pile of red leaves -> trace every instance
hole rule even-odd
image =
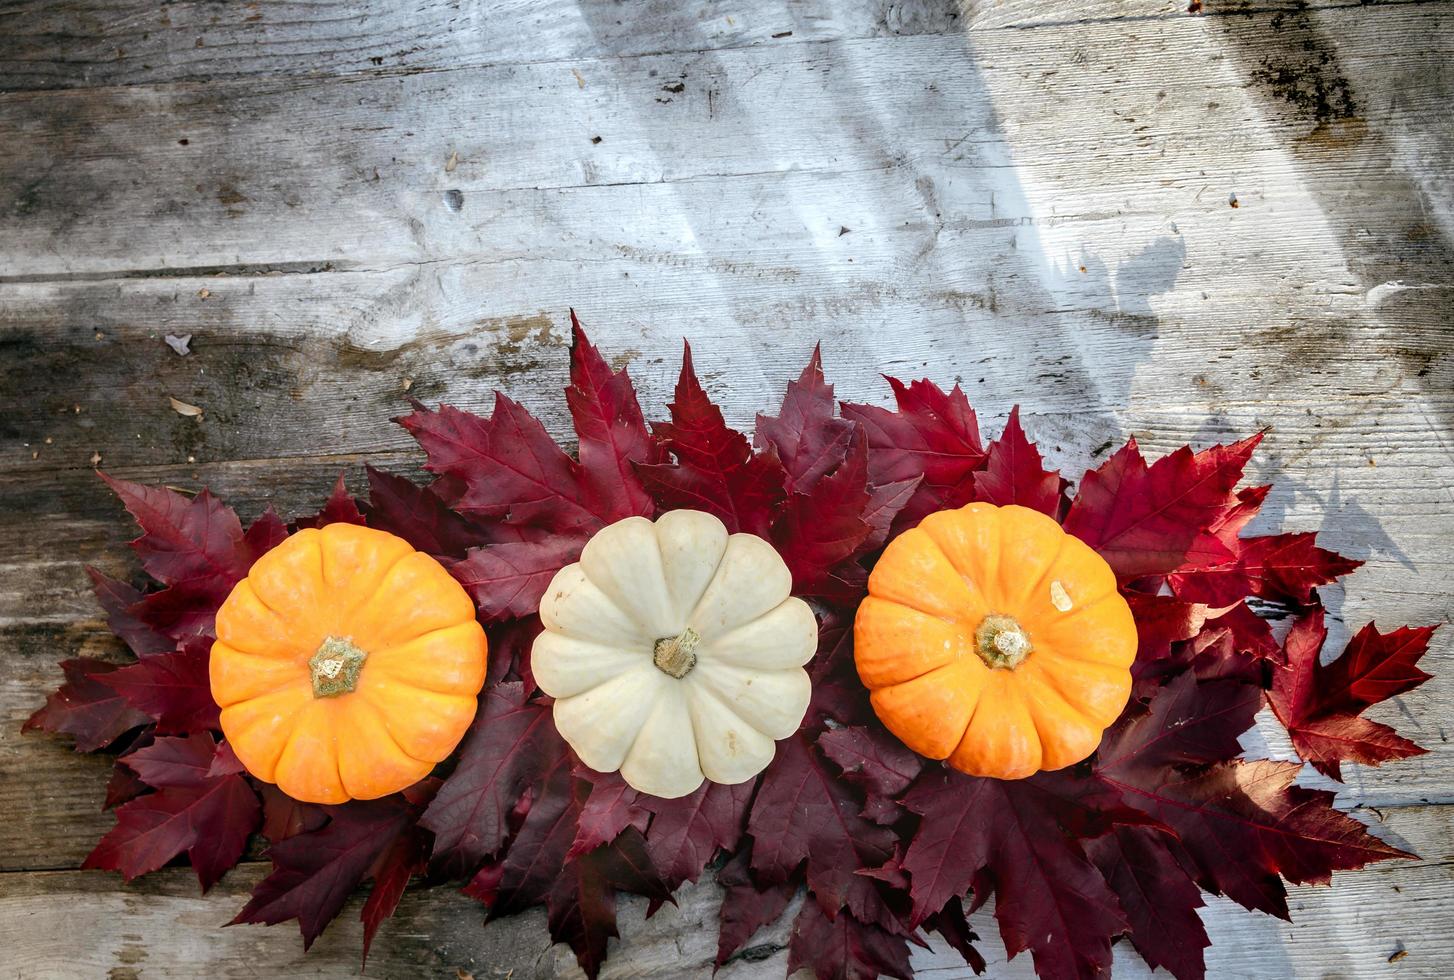
[[[491,417],[419,405],[400,422],[417,438],[437,479],[427,487],[370,469],[366,505],[337,488],[322,513],[293,527],[348,520],[392,531],[444,562],[472,594],[491,635],[491,669],[475,724],[443,775],[388,799],[326,807],[299,803],[248,776],[219,737],[206,671],[214,610],[255,559],[291,531],[271,510],[247,528],[217,499],[109,480],[145,532],[134,545],[153,584],[139,590],[92,572],[100,602],[137,659],[127,667],[85,658],[63,663],[67,682],[26,725],[75,736],[77,750],[117,753],[106,802],[118,819],[86,863],[134,877],[187,854],[205,890],[242,856],[251,833],[262,833],[273,868],[235,921],[272,923],[296,917],[309,944],[364,880],[375,882],[362,911],[366,944],[414,874],[456,880],[496,918],[544,904],[551,932],[594,977],[616,932],[616,893],[646,895],[654,912],[682,884],[712,871],[724,889],[717,963],[729,960],[806,889],[790,935],[789,964],[827,978],[910,977],[909,946],[932,930],[981,970],[968,915],[990,898],[1009,955],[1030,950],[1040,977],[1071,978],[1108,973],[1118,937],[1182,980],[1203,976],[1202,892],[1224,895],[1248,908],[1288,916],[1285,883],[1327,883],[1332,871],[1405,856],[1332,807],[1332,793],[1295,786],[1299,763],[1239,760],[1239,737],[1267,701],[1305,761],[1337,778],[1341,761],[1375,764],[1424,751],[1361,712],[1426,680],[1416,665],[1433,629],[1360,630],[1340,657],[1323,666],[1324,614],[1315,591],[1360,564],[1317,547],[1311,534],[1241,535],[1269,489],[1237,487],[1258,438],[1145,462],[1133,440],[1082,479],[1076,493],[1044,463],[1013,412],[1000,438],[986,446],[963,392],[891,380],[897,408],[836,403],[815,354],[775,416],[758,415],[753,439],[729,427],[696,378],[688,349],[668,420],[647,426],[626,371],[612,371],[576,326],[567,401],[580,444],[574,459],[518,403],[498,394]],[[605,524],[682,507],[704,510],[776,544],[822,623],[809,715],[760,777],[742,786],[706,785],[683,800],[654,799],[582,766],[559,737],[529,668],[538,601],[549,580]],[[967,777],[911,754],[876,721],[853,669],[851,620],[874,557],[891,537],[933,511],[974,501],[1025,505],[1053,516],[1104,556],[1118,575],[1141,630],[1132,701],[1089,760],[1069,769],[1012,782]],[[1250,597],[1297,617],[1283,644],[1246,603]]]

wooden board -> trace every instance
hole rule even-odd
[[[749,426],[820,340],[841,398],[885,402],[878,372],[964,383],[991,433],[1016,402],[1052,460],[1074,477],[1130,432],[1152,453],[1268,429],[1253,479],[1277,484],[1259,528],[1321,529],[1324,543],[1369,563],[1329,598],[1336,645],[1360,624],[1454,620],[1453,172],[1454,16],[1446,4],[1217,4],[1191,18],[1182,3],[953,2],[535,3],[466,0],[174,3],[21,0],[0,10],[0,806],[0,948],[20,976],[304,974],[356,972],[357,921],[340,921],[305,959],[291,928],[219,930],[262,869],[250,864],[202,899],[182,869],[133,885],[75,869],[111,819],[99,812],[105,764],[17,730],[71,655],[120,656],[86,590],[85,564],[128,576],[130,523],[92,474],[93,462],[128,478],[218,490],[244,514],[316,508],[340,468],[360,490],[364,462],[418,476],[418,453],[390,420],[414,397],[486,410],[495,387],[521,399],[563,441],[567,308],[575,305],[606,355],[630,366],[650,415],[669,399],[683,335],[731,421]],[[1454,640],[1440,635],[1427,661],[1437,679],[1374,713],[1432,749],[1429,755],[1378,770],[1351,766],[1339,801],[1412,843],[1431,860],[1339,876],[1336,890],[1301,889],[1295,927],[1212,904],[1213,976],[1438,976],[1454,931],[1447,803],[1454,802],[1454,750],[1446,735],[1454,691]],[[574,976],[569,951],[550,947],[538,914],[479,928],[479,910],[446,889],[412,894],[376,944],[369,975]],[[649,922],[630,904],[606,975],[703,974],[713,940],[714,886],[703,884]],[[786,964],[778,929],[728,975],[778,975]],[[954,956],[939,947],[915,960],[926,976],[964,976]],[[1245,740],[1250,754],[1290,755],[1269,724]],[[200,421],[175,414],[169,396],[204,407]],[[164,335],[193,335],[185,358],[165,345]],[[1135,954],[1121,953],[1116,975],[1140,976]],[[1024,958],[991,975],[1029,976]]]

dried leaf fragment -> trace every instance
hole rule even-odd
[[[184,417],[200,418],[203,414],[203,409],[195,405],[184,402],[179,400],[174,397],[169,396],[168,400],[173,410]]]
[[[164,338],[165,343],[179,356],[187,356],[190,352],[189,345],[193,335],[189,333],[180,335],[167,334]]]

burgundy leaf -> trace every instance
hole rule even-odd
[[[1098,751],[1099,769],[1110,770],[1132,766],[1141,772],[1163,774],[1174,767],[1211,763],[1236,757],[1241,751],[1239,737],[1251,727],[1263,700],[1259,687],[1228,680],[1199,681],[1192,672],[1183,672],[1161,687],[1144,713],[1128,712],[1105,733]]]
[[[846,457],[834,471],[819,478],[808,492],[791,492],[781,519],[773,527],[772,540],[793,575],[793,592],[800,595],[838,594],[829,581],[831,573],[860,554],[873,529],[861,516],[869,502],[866,446],[860,433],[855,433]],[[843,598],[856,599],[861,591],[855,587]]]
[[[251,898],[230,924],[251,923],[273,924],[297,918],[306,950],[341,909],[354,889],[369,877],[384,873],[387,892],[371,909],[367,903],[363,912],[367,944],[378,921],[391,910],[392,877],[403,872],[389,867],[391,855],[407,864],[413,850],[395,851],[400,839],[414,833],[419,809],[398,794],[380,799],[325,807],[330,820],[319,829],[301,833],[272,844],[267,853],[274,870],[254,887]]]
[[[123,758],[117,760],[108,781],[102,810],[110,810],[135,798],[150,788],[127,766]]]
[[[151,718],[131,705],[103,680],[118,671],[118,665],[89,658],[79,658],[60,662],[67,682],[47,697],[46,704],[32,714],[22,727],[23,732],[39,730],[70,735],[75,738],[75,751],[93,752],[106,747],[128,731],[150,722]]]
[[[1281,650],[1274,637],[1270,625],[1255,613],[1243,601],[1208,622],[1229,630],[1232,636],[1234,649],[1242,653],[1248,653],[1260,659],[1277,660],[1281,658]]]
[[[825,382],[822,370],[820,348],[816,346],[809,361],[798,379],[789,383],[779,416],[775,417],[758,414],[756,422],[756,444],[759,449],[772,448],[783,464],[786,475],[785,488],[790,493],[809,493],[820,479],[837,468],[847,455],[859,428],[853,421],[836,417],[833,386]]]
[[[989,445],[984,468],[974,473],[974,499],[998,505],[1017,505],[1036,510],[1058,519],[1062,502],[1063,481],[1057,472],[1045,471],[1040,453],[1027,438],[1019,422],[1019,410],[1017,406],[1012,409],[1001,437]]]
[[[340,472],[333,489],[323,508],[315,517],[300,518],[295,522],[299,528],[320,528],[329,524],[338,523],[361,525],[367,523],[355,499],[348,493],[345,483],[344,473]]]
[[[792,975],[801,969],[809,969],[818,980],[873,980],[885,976],[908,980],[912,977],[907,940],[876,925],[863,923],[846,911],[831,918],[815,901],[805,901],[795,921],[789,946],[788,974]]]
[[[807,861],[807,883],[830,916],[846,905],[862,920],[876,921],[882,913],[882,901],[872,881],[855,871],[880,867],[893,855],[894,832],[862,818],[863,800],[838,778],[804,731],[779,742],[774,760],[765,772],[749,817],[748,830],[754,841],[752,868],[766,884],[788,881],[800,864]]]
[[[128,755],[127,764],[158,791],[140,796],[116,808],[117,823],[85,860],[83,867],[120,871],[128,881],[161,866],[186,851],[204,892],[240,859],[249,837],[258,824],[260,812],[259,800],[243,776],[232,774],[215,777],[207,775],[215,744],[209,734],[164,739]]]
[[[696,881],[707,864],[719,849],[731,850],[741,839],[748,805],[756,788],[756,779],[741,784],[727,785],[707,781],[689,796],[669,800],[648,796],[639,797],[641,802],[654,815],[646,835],[646,848],[663,879],[673,890],[685,881]]]
[[[718,948],[715,963],[720,968],[750,941],[760,928],[777,920],[785,910],[798,888],[797,883],[791,881],[761,886],[750,874],[750,846],[740,850],[716,873],[716,881],[724,890],[719,916],[720,920]]]
[[[583,769],[578,776],[590,785],[590,793],[580,810],[575,836],[567,853],[567,860],[578,857],[614,840],[628,827],[634,827],[638,831],[644,831],[652,813],[644,807],[644,799],[616,773],[599,773]]]
[[[1180,980],[1201,980],[1205,974],[1203,950],[1211,944],[1197,910],[1204,905],[1199,890],[1175,856],[1176,840],[1163,830],[1148,826],[1117,826],[1112,833],[1088,841],[1085,848],[1117,896],[1130,924],[1129,939],[1151,968],[1163,967]]]
[[[519,404],[497,392],[492,416],[487,419],[442,404],[435,412],[417,404],[413,413],[398,420],[416,439],[427,453],[427,469],[448,479],[436,482],[435,488],[445,492],[447,502],[468,516],[483,520],[540,527],[554,532],[589,533],[604,525],[593,509],[594,499],[583,483],[580,466],[552,440],[542,425]]]
[[[939,933],[951,947],[957,951],[976,974],[983,974],[987,967],[986,961],[973,944],[980,939],[970,926],[961,899],[955,896],[942,909],[926,918],[922,925],[925,930]]]
[[[211,641],[204,638],[187,640],[183,647],[171,653],[159,654],[107,674],[102,682],[119,694],[133,707],[155,719],[159,734],[183,734],[219,728],[219,708],[213,700],[210,689],[209,668]]]
[[[969,777],[947,769],[926,772],[907,793],[904,805],[924,818],[902,862],[911,876],[915,918],[921,920],[973,885],[978,905],[993,891],[996,898],[996,917],[1009,956],[1031,949],[1038,975],[1048,980],[1110,973],[1111,939],[1128,927],[1115,895],[1074,836],[1093,836],[1110,828],[1098,815],[1113,809],[1114,796],[1091,780],[1041,777],[1016,781]]]
[[[499,852],[508,834],[508,815],[527,787],[566,756],[567,749],[553,727],[549,707],[527,701],[527,692],[520,681],[493,685],[483,697],[481,709],[464,741],[456,769],[445,781],[419,823],[435,834],[434,860],[445,873],[458,877],[469,873],[482,861]]]
[[[885,544],[896,518],[912,499],[921,481],[921,476],[910,479],[870,487],[869,501],[861,516],[864,522],[870,526],[871,532],[863,544],[861,551],[870,552]]]
[[[865,791],[866,799],[863,815],[880,824],[893,823],[902,813],[896,801],[923,769],[923,760],[899,741],[880,727],[853,726],[831,729],[819,735],[817,743],[827,757],[842,769],[844,779]]]
[[[644,483],[662,509],[692,508],[709,512],[722,519],[729,532],[744,531],[766,537],[784,499],[785,469],[773,450],[754,453],[745,436],[727,426],[720,410],[709,398],[696,376],[689,345],[684,345],[683,363],[671,409],[671,421],[654,424],[655,434],[676,462],[637,466]]]
[[[1147,467],[1133,439],[1097,470],[1087,473],[1065,519],[1065,528],[1099,552],[1121,578],[1165,574],[1178,570],[1196,540],[1237,504],[1234,489],[1251,454],[1262,437],[1257,435],[1233,444],[1194,453],[1185,446]]]
[[[660,450],[648,431],[633,386],[625,368],[614,373],[585,334],[572,309],[571,384],[565,395],[578,437],[578,457],[597,513],[606,523],[636,515],[651,517],[655,507],[634,469],[634,464],[660,462]]]
[[[1397,734],[1391,727],[1360,717],[1365,708],[1420,684],[1429,677],[1414,665],[1425,652],[1432,629],[1402,629],[1383,636],[1370,624],[1357,634],[1341,657],[1325,667],[1319,664],[1319,655],[1326,637],[1322,607],[1316,606],[1293,624],[1284,643],[1286,666],[1273,672],[1273,687],[1267,696],[1280,722],[1286,727],[1301,758],[1324,774],[1341,780],[1341,761],[1352,761],[1368,765],[1424,754],[1428,751]]]
[[[490,540],[486,531],[449,507],[431,488],[419,486],[405,478],[389,474],[369,466],[367,470],[370,487],[370,500],[367,515],[370,526],[398,535],[416,549],[440,559],[465,557],[469,549]]]
[[[428,870],[431,836],[415,824],[408,827],[395,838],[389,847],[380,853],[366,874],[375,883],[359,914],[363,924],[363,959],[365,963],[373,939],[381,922],[392,916],[411,878]],[[429,779],[403,792],[415,814],[437,787],[437,781]]]
[[[961,506],[974,498],[974,472],[983,465],[987,456],[980,440],[976,417],[958,384],[948,394],[926,379],[906,385],[896,379],[888,378],[897,402],[897,412],[870,405],[843,403],[843,416],[861,423],[868,438],[870,479],[876,486],[922,478],[910,502],[900,512],[894,526],[901,530],[916,524],[930,512]]]
[[[95,595],[106,613],[108,627],[129,646],[137,656],[143,658],[156,654],[169,652],[175,648],[172,639],[154,629],[135,614],[132,608],[143,599],[142,593],[123,582],[108,577],[93,567],[87,565],[86,570],[92,581]]]
[[[287,526],[269,505],[259,517],[244,531],[242,552],[249,567],[260,557],[284,541],[288,535]]]
[[[294,836],[319,829],[327,822],[328,816],[323,806],[299,801],[285,794],[272,783],[258,783],[263,803],[263,819],[261,832],[270,842],[275,844]]]
[[[1186,602],[1174,596],[1156,595],[1132,591],[1123,592],[1134,616],[1138,635],[1138,661],[1155,660],[1169,657],[1172,643],[1189,639],[1197,635],[1205,624],[1209,610],[1204,604]]]
[[[251,559],[243,545],[243,531],[236,514],[205,490],[190,499],[171,489],[147,487],[99,473],[122,500],[145,533],[131,544],[149,574],[165,584],[204,583],[220,604],[235,583],[245,576]]]
[[[555,574],[563,567],[578,559],[587,539],[584,535],[563,533],[543,536],[537,540],[498,543],[471,549],[464,560],[448,562],[448,569],[476,602],[481,620],[488,623],[530,615],[538,609],[541,599]]]

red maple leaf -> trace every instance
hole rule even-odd
[[[572,309],[571,384],[565,394],[578,439],[578,457],[597,512],[608,522],[635,515],[650,516],[655,508],[633,466],[638,463],[652,464],[661,461],[661,451],[648,430],[626,368],[613,372],[588,339]]]
[[[1019,422],[1019,410],[1017,406],[1012,409],[1001,437],[990,444],[983,469],[973,473],[974,500],[1001,505],[1015,504],[1036,510],[1058,519],[1063,505],[1063,491],[1067,484],[1056,472],[1045,471],[1041,456],[1033,443],[1029,442]]]
[[[527,540],[501,542],[471,549],[464,560],[448,562],[449,570],[476,602],[482,621],[489,623],[527,616],[536,611],[551,580],[560,569],[578,558],[585,542],[579,536],[536,533]]]
[[[1133,438],[1097,470],[1087,473],[1067,514],[1064,527],[1096,550],[1123,579],[1172,573],[1182,565],[1196,540],[1238,504],[1234,489],[1260,435],[1239,442],[1194,453],[1186,446],[1147,466]]]
[[[915,921],[921,921],[973,886],[978,906],[994,893],[1000,931],[1010,957],[1029,948],[1041,978],[1070,978],[1110,972],[1112,938],[1129,928],[1117,899],[1076,838],[1104,834],[1118,815],[1116,794],[1096,781],[1050,772],[1019,782],[969,777],[945,768],[927,771],[904,796],[904,804],[923,819],[902,861],[910,876]]]
[[[895,394],[897,412],[866,404],[842,403],[843,416],[861,423],[868,439],[870,480],[880,486],[910,480],[921,480],[893,524],[896,530],[912,527],[933,511],[961,506],[974,498],[974,474],[986,461],[986,453],[981,443],[976,416],[958,384],[948,394],[928,380],[919,380],[907,386],[897,379],[887,378]]]
[[[1116,826],[1111,833],[1085,842],[1086,851],[1117,897],[1129,924],[1129,939],[1151,968],[1163,967],[1180,980],[1201,980],[1205,973],[1203,950],[1211,944],[1197,910],[1204,905],[1200,891],[1178,858],[1179,845],[1174,837],[1158,826]]]
[[[132,542],[132,547],[140,557],[144,568],[154,578],[167,585],[193,584],[204,586],[207,592],[219,593],[218,605],[236,582],[246,575],[249,565],[247,550],[243,548],[243,530],[235,513],[205,489],[192,498],[167,488],[154,488],[111,477],[97,471],[120,498],[143,530],[142,536]]]
[[[319,829],[328,821],[328,815],[321,806],[296,800],[286,795],[273,784],[258,782],[258,787],[263,803],[263,818],[261,832],[273,844],[302,833]]]
[[[672,898],[652,864],[639,831],[630,827],[610,843],[568,860],[569,851],[576,837],[580,812],[591,791],[590,782],[573,777],[569,758],[561,758],[546,777],[507,853],[496,867],[486,867],[465,892],[490,903],[488,920],[516,913],[536,904],[546,904],[548,925],[553,939],[570,945],[587,976],[594,978],[605,958],[608,938],[617,936],[615,896],[618,891],[634,892],[661,903]]]
[[[782,517],[773,527],[771,538],[793,575],[793,593],[802,596],[819,596],[855,602],[861,596],[867,577],[863,568],[851,564],[862,552],[873,529],[862,516],[869,503],[866,447],[861,433],[854,433],[845,457],[832,472],[819,478],[807,491],[790,493]]]
[[[721,967],[746,945],[757,931],[781,916],[799,887],[795,880],[764,885],[757,882],[750,870],[750,844],[745,844],[716,872],[716,882],[725,890],[719,912],[719,938],[715,965]]]
[[[1188,674],[1160,688],[1145,714],[1125,720],[1102,739],[1096,773],[1120,791],[1124,800],[1173,829],[1194,864],[1201,887],[1247,906],[1287,918],[1286,891],[1279,875],[1295,883],[1327,881],[1334,870],[1358,868],[1374,861],[1410,856],[1370,836],[1362,824],[1331,807],[1333,793],[1293,786],[1300,767],[1293,763],[1236,761],[1238,735],[1249,727],[1261,698],[1256,688],[1227,681],[1198,682]]]
[[[825,381],[821,365],[821,350],[816,346],[809,361],[798,379],[789,383],[779,415],[775,417],[759,414],[756,420],[756,444],[758,449],[772,448],[785,469],[785,490],[789,493],[807,493],[821,479],[837,468],[848,453],[859,427],[851,421],[836,416],[833,386]]]
[[[295,523],[300,528],[318,528],[335,523],[344,523],[358,525],[365,525],[366,521],[356,501],[348,491],[345,482],[345,474],[340,472],[333,489],[323,508],[316,516],[299,518]]]
[[[87,566],[86,570],[93,583],[93,589],[98,601],[106,612],[108,627],[140,658],[172,651],[175,645],[173,640],[155,629],[139,617],[132,609],[144,598],[140,591],[123,582],[108,577],[95,568]]]
[[[806,734],[800,732],[778,743],[774,760],[765,771],[749,817],[748,830],[754,841],[752,869],[764,883],[785,882],[806,861],[806,880],[818,901],[831,916],[846,905],[863,921],[877,921],[883,914],[883,904],[875,882],[856,872],[880,867],[892,856],[895,837],[891,830],[871,822],[862,817],[863,799],[839,778]]]
[[[824,754],[842,769],[844,779],[865,793],[863,815],[878,824],[892,824],[902,815],[902,809],[896,801],[918,776],[924,765],[922,758],[880,727],[850,726],[830,729],[819,735],[817,742]]]
[[[1426,650],[1434,628],[1400,629],[1385,635],[1370,624],[1356,634],[1340,658],[1323,667],[1318,659],[1327,634],[1322,606],[1316,606],[1293,624],[1284,643],[1286,666],[1273,672],[1273,686],[1267,696],[1280,722],[1286,727],[1301,758],[1324,774],[1341,780],[1341,761],[1353,761],[1368,765],[1424,754],[1428,751],[1396,733],[1392,728],[1360,716],[1367,707],[1416,687],[1431,676],[1414,666]]]
[[[217,747],[210,733],[174,738],[159,738],[151,745],[128,754],[125,764],[158,791],[135,798],[116,809],[117,825],[107,833],[83,863],[83,867],[121,871],[127,880],[156,869],[186,851],[204,892],[238,861],[260,817],[259,800],[244,777],[233,772],[214,776],[210,770]]]
[[[583,767],[577,773],[577,778],[589,783],[589,794],[579,812],[575,836],[567,853],[567,858],[574,858],[613,841],[629,826],[644,832],[652,814],[642,804],[642,797],[623,780],[618,773],[597,773]]]
[[[727,785],[707,781],[693,793],[681,798],[668,800],[650,796],[640,796],[640,804],[654,815],[646,834],[646,848],[662,878],[672,890],[687,881],[696,881],[719,849],[732,850],[742,837],[747,809],[757,785],[756,779],[741,784]]]
[[[176,651],[150,656],[134,664],[106,674],[102,682],[123,697],[128,704],[155,720],[158,732],[164,735],[193,733],[219,728],[219,709],[211,695],[209,669],[211,640],[204,637],[186,639]]]
[[[150,716],[136,709],[103,680],[119,670],[118,665],[90,658],[78,658],[60,662],[67,682],[47,698],[46,704],[31,715],[21,728],[24,732],[39,730],[71,735],[75,740],[75,751],[94,752],[111,744],[124,734],[151,721]]]
[[[329,819],[322,827],[293,835],[272,844],[266,852],[274,870],[255,886],[248,903],[229,924],[252,923],[274,924],[297,918],[306,950],[341,909],[354,889],[366,880],[374,879],[375,889],[359,915],[364,923],[364,956],[380,922],[392,914],[408,878],[426,868],[428,848],[427,837],[416,825],[420,810],[435,786],[428,780],[400,794],[369,801],[354,800],[342,805],[321,807]]]
[[[706,511],[720,518],[730,532],[744,531],[767,537],[784,499],[785,469],[772,448],[754,453],[746,437],[727,425],[720,410],[702,388],[693,367],[690,345],[684,345],[683,364],[670,407],[671,421],[653,424],[655,435],[676,462],[640,465],[636,469],[661,509],[691,508]]]
[[[408,479],[390,474],[370,466],[366,468],[370,487],[370,498],[366,513],[370,526],[395,534],[415,548],[439,559],[463,558],[470,549],[492,540],[488,531],[449,507],[432,488],[419,486]]]
[[[874,924],[862,922],[847,911],[832,917],[816,902],[805,901],[795,920],[789,945],[788,974],[792,975],[801,969],[809,969],[818,980],[872,980],[884,976],[910,980],[913,974],[909,964],[908,940]]]
[[[942,909],[926,918],[921,926],[926,930],[939,933],[951,947],[957,951],[976,974],[983,974],[987,968],[987,963],[974,944],[980,938],[970,927],[965,909],[960,898],[954,897]]]
[[[493,685],[483,697],[480,712],[463,743],[456,769],[443,783],[419,823],[435,835],[433,858],[444,873],[459,876],[471,873],[482,861],[498,853],[509,833],[508,816],[526,790],[566,756],[567,748],[553,727],[549,707],[528,701],[524,683],[513,681]]]

